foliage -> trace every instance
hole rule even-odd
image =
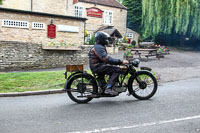
[[[156,36],[160,34],[168,35],[171,34],[178,34],[182,36],[188,36],[198,38],[200,37],[200,9],[199,7],[200,5],[198,0],[142,0],[142,23],[144,31],[146,35]]]
[[[87,31],[85,28],[84,35],[86,38],[87,34],[88,36]]]
[[[127,43],[128,42],[128,38],[125,36],[124,35],[122,43]]]
[[[137,32],[141,33],[141,29],[142,13],[142,1],[140,0],[123,0],[122,4],[127,7],[128,11],[127,9],[127,27]]]
[[[162,53],[167,53],[168,51],[168,50],[165,46],[161,46],[158,50],[157,52],[161,54]]]
[[[131,50],[126,50],[123,55],[125,57],[129,56],[133,56],[133,53],[132,55]]]
[[[122,0],[116,0],[121,3],[124,1]]]
[[[89,42],[89,45],[94,45],[95,43],[95,35],[92,35],[92,36]]]
[[[157,53],[161,54],[165,54],[170,52],[169,51],[167,47],[166,46],[162,46],[158,44],[156,44],[158,45],[154,44],[153,43],[152,48],[156,48],[157,49]]]
[[[60,41],[56,43],[57,42],[50,42],[46,45],[49,46],[79,46],[76,44],[72,44],[68,43],[68,44],[63,40]]]
[[[129,44],[125,47],[128,49],[136,48],[135,47],[135,46],[131,44]]]
[[[0,0],[0,5],[3,4],[2,1],[3,0]]]
[[[136,45],[136,41],[134,40],[130,43],[134,46]]]

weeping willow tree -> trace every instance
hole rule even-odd
[[[142,0],[142,24],[144,32],[145,35],[149,36],[168,35],[176,34],[180,35],[180,39],[186,38],[187,37],[199,39],[200,37],[200,0]]]

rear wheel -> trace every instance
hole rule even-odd
[[[155,77],[154,78],[153,74],[147,71],[142,71],[144,72],[141,72],[137,74],[135,75],[137,76],[132,76],[130,77],[129,86],[128,85],[129,89],[129,90],[134,97],[140,100],[146,100],[150,98],[156,93],[157,89],[157,81]]]
[[[72,100],[77,103],[87,103],[92,100],[92,98],[88,98],[89,95],[92,95],[94,89],[97,89],[94,87],[97,87],[95,80],[90,76],[92,75],[88,75],[80,74],[78,75],[74,75],[76,76],[72,77],[68,83],[68,86],[67,91],[68,95],[70,98]]]

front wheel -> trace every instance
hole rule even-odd
[[[129,92],[136,98],[140,100],[146,100],[152,97],[156,93],[157,89],[157,81],[156,79],[151,72],[145,71],[138,71],[140,72],[136,72],[136,74],[130,77],[128,85]]]
[[[70,79],[67,86],[68,86],[67,89],[68,97],[69,95],[70,99],[77,103],[87,103],[92,100],[92,98],[88,98],[88,96],[92,94],[94,90],[97,86],[95,80],[91,77],[93,76],[89,75],[79,74],[80,75],[76,75]]]

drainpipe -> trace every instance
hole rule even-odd
[[[33,0],[31,0],[31,11],[33,11]]]
[[[84,41],[83,46],[85,43],[85,32],[86,26],[86,22],[84,22]]]

